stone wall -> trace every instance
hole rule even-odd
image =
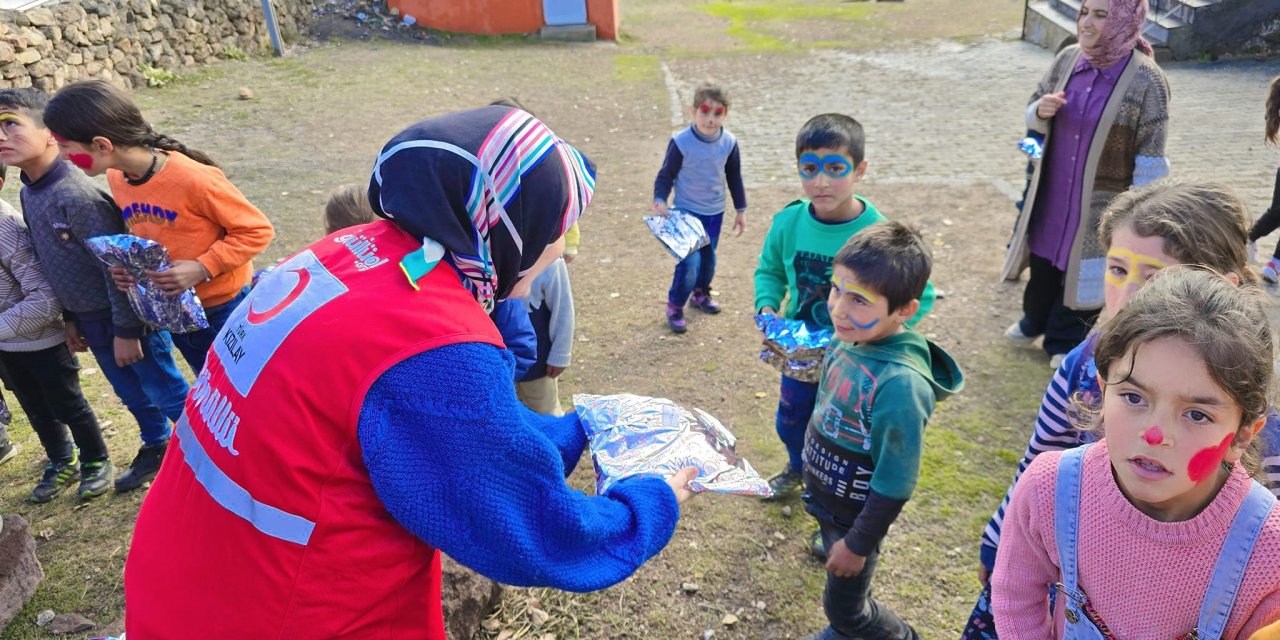
[[[99,78],[133,87],[146,84],[145,69],[175,72],[217,59],[269,51],[271,47],[260,0],[70,0],[25,11],[0,11],[0,87],[36,87],[50,91],[77,80]],[[297,39],[307,28],[318,0],[273,0],[277,22],[286,42]]]

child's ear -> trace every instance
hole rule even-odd
[[[868,166],[868,161],[865,159],[855,167],[854,172],[855,178],[860,181],[864,176]]]
[[[920,307],[920,301],[917,299],[912,299],[893,313],[904,323],[916,315]]]
[[[1233,271],[1229,271],[1223,276],[1235,286],[1240,286],[1241,282],[1241,278],[1239,274]]]
[[[1246,425],[1241,427],[1237,430],[1236,435],[1224,459],[1230,462],[1234,462],[1240,459],[1249,448],[1252,443],[1266,424],[1266,416],[1264,415],[1251,424]]]
[[[108,154],[112,153],[114,149],[114,145],[108,138],[101,136],[95,136],[90,142],[90,147],[94,150],[104,154]]]

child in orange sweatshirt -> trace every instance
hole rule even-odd
[[[159,242],[166,248],[174,265],[168,270],[147,274],[166,293],[176,296],[193,286],[204,307],[210,327],[185,334],[172,334],[173,341],[196,374],[203,368],[206,354],[229,314],[246,296],[253,272],[252,259],[266,249],[275,234],[269,219],[246,199],[209,157],[169,137],[154,132],[126,92],[104,81],[94,80],[71,84],[59,91],[46,106],[44,120],[59,142],[64,156],[91,177],[106,173],[110,189],[131,234]],[[112,269],[117,286],[127,289],[135,283],[122,269]]]

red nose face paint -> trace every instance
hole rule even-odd
[[[1208,447],[1201,450],[1192,457],[1188,464],[1187,470],[1189,478],[1194,482],[1198,483],[1208,478],[1221,462],[1235,437],[1235,433],[1230,433],[1215,447]]]
[[[93,165],[93,157],[87,154],[68,154],[67,159],[73,164],[79,168],[86,170],[90,169]]]
[[[1163,434],[1158,425],[1154,425],[1142,434],[1144,439],[1148,445],[1157,446],[1163,443]]]

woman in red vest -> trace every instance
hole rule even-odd
[[[340,231],[313,244],[275,268],[228,319],[191,394],[161,470],[142,507],[126,567],[127,632],[140,638],[443,639],[438,549],[490,578],[509,584],[586,591],[617,584],[663,548],[671,538],[694,468],[669,478],[639,477],[620,482],[604,496],[588,496],[565,483],[586,444],[575,415],[558,418],[533,414],[517,401],[512,377],[513,361],[485,312],[560,255],[564,233],[586,208],[594,188],[594,170],[584,156],[523,110],[492,106],[419,122],[390,140],[376,161],[368,195],[382,221]]]

